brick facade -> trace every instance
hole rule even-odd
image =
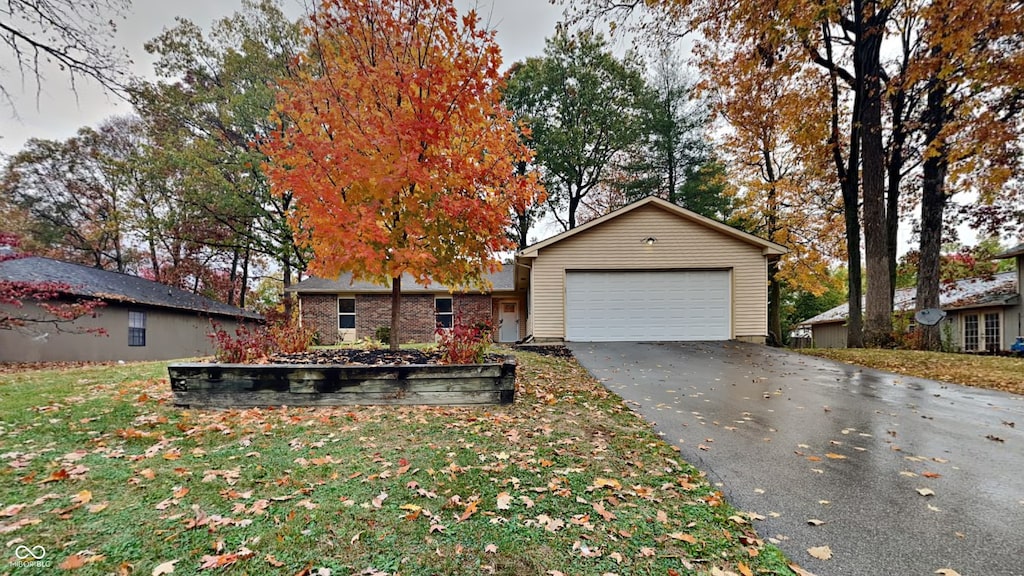
[[[445,295],[423,294],[404,294],[401,303],[401,342],[433,342],[435,338],[435,297]],[[315,327],[320,345],[336,345],[339,341],[337,295],[301,294],[302,324]],[[373,338],[377,328],[391,325],[391,294],[356,294],[355,305],[356,338]],[[497,323],[493,315],[491,296],[482,294],[454,294],[453,299],[453,310],[456,315],[460,314],[464,323],[489,322],[496,327]]]
[[[316,332],[318,345],[336,345],[339,340],[337,295],[302,294],[300,296],[301,322],[303,326],[313,326]]]

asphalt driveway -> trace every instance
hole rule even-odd
[[[931,575],[948,568],[964,576],[1024,576],[1024,397],[900,376],[755,345],[729,343],[579,343],[569,345],[582,365],[651,422],[666,441],[679,447],[683,458],[707,472],[737,508],[766,517],[754,523],[763,537],[773,539],[799,565],[819,576]],[[808,548],[829,546],[832,559],[819,561],[807,552]]]

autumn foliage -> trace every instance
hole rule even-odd
[[[58,331],[87,333],[104,336],[107,332],[102,328],[81,328],[70,326],[75,320],[87,316],[95,316],[99,313],[98,309],[105,305],[101,300],[69,297],[73,292],[73,287],[65,283],[53,282],[29,282],[0,279],[0,330],[29,329],[33,326],[49,325]],[[19,239],[10,233],[0,232],[0,262],[22,257],[13,251],[19,246]],[[23,313],[25,303],[35,304],[45,314]]]
[[[500,52],[492,32],[482,28],[475,11],[459,17],[450,0],[326,0],[313,15],[306,31],[311,47],[296,61],[294,77],[281,83],[275,116],[283,125],[264,148],[270,159],[267,169],[277,193],[294,193],[298,206],[291,216],[294,226],[308,230],[308,244],[315,254],[310,271],[327,278],[349,270],[355,279],[399,286],[403,272],[424,285],[432,280],[454,287],[484,286],[484,273],[499,268],[498,252],[512,247],[504,232],[514,209],[537,201],[543,192],[533,177],[516,175],[516,162],[529,160],[531,152],[519,142],[510,113],[500,104]],[[393,290],[392,347],[398,344],[398,289]]]

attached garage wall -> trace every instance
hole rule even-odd
[[[767,264],[761,248],[653,206],[644,206],[542,249],[532,263],[531,282],[534,301],[530,303],[530,327],[538,340],[565,338],[565,284],[566,270],[633,270],[732,269],[732,338],[762,341],[767,333]],[[653,236],[658,241],[650,247],[641,240]]]

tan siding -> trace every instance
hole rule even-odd
[[[767,284],[765,259],[760,248],[652,206],[645,206],[542,249],[533,264],[531,283],[534,299],[530,307],[529,328],[537,339],[564,338],[565,271],[614,269],[629,270],[686,269],[732,269],[733,338],[764,337],[767,333]],[[650,235],[658,239],[652,247],[641,242]]]
[[[842,322],[836,322],[825,324],[819,324],[812,326],[812,338],[813,346],[817,348],[846,348],[847,344],[847,326]]]

